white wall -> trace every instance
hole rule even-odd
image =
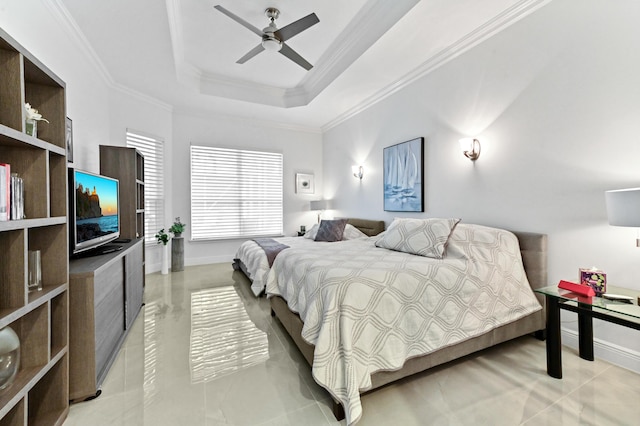
[[[66,83],[67,115],[73,120],[74,167],[93,172],[99,172],[99,145],[125,145],[125,131],[129,128],[153,134],[164,139],[167,152],[171,152],[172,136],[172,112],[170,107],[159,102],[118,86],[106,75],[100,65],[92,59],[92,54],[78,37],[73,25],[60,11],[53,0],[21,0],[2,3],[0,7],[0,27],[27,49]],[[155,247],[148,251],[147,271],[154,270]],[[167,192],[171,195],[171,178],[167,173]],[[171,217],[171,208],[167,205],[167,217]],[[172,164],[167,154],[169,169]]]
[[[164,180],[166,200],[170,200],[173,189],[171,176],[172,164],[173,127],[172,110],[169,106],[143,97],[137,94],[119,88],[110,90],[110,132],[108,145],[126,146],[126,133],[127,129],[138,131],[158,137],[164,141],[165,159],[165,169]],[[159,271],[161,263],[161,247],[157,245],[147,245],[145,256],[145,265],[146,273]],[[165,218],[171,218],[171,203],[165,202]]]
[[[322,169],[322,134],[287,127],[226,117],[198,117],[191,114],[181,114],[175,113],[173,125],[173,149],[170,154],[173,162],[172,178],[173,182],[172,211],[172,215],[167,217],[167,226],[171,224],[173,217],[179,216],[187,224],[185,246],[185,264],[190,265],[217,262],[231,262],[242,240],[234,240],[203,242],[193,242],[188,240],[190,233],[190,166],[189,149],[190,145],[216,146],[279,152],[284,153],[284,233],[289,236],[295,235],[301,225],[309,226],[316,222],[316,214],[309,211],[309,200],[321,199],[323,174]],[[316,185],[316,194],[295,194],[295,173],[311,173],[315,175]]]
[[[466,53],[344,123],[324,133],[325,197],[334,199],[340,215],[391,220],[394,216],[461,217],[465,222],[493,225],[513,229],[549,234],[549,285],[564,279],[576,281],[579,267],[597,266],[608,273],[609,283],[640,290],[640,250],[634,246],[635,230],[607,225],[604,190],[640,186],[638,159],[640,155],[640,51],[634,41],[640,40],[640,3],[632,0],[556,0]],[[382,211],[382,148],[419,136],[425,136],[425,214],[400,214]],[[609,358],[640,372],[640,342],[635,331],[596,322],[595,337],[604,340]],[[456,141],[463,136],[479,136],[483,144],[480,158],[474,164],[463,156]],[[365,175],[361,183],[349,174],[351,164],[364,163]],[[564,315],[566,329],[576,330],[575,314]],[[621,360],[615,358],[614,344],[624,348]]]
[[[0,7],[0,27],[56,74],[66,83],[66,92],[67,114],[73,121],[74,157],[74,165],[89,171],[99,172],[98,144],[107,143],[109,136],[109,89],[91,61],[87,57],[86,52],[69,28],[61,24],[63,20],[56,8],[52,8],[48,0],[21,0],[2,3]]]

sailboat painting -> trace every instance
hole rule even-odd
[[[424,174],[423,167],[424,138],[421,137],[384,148],[383,152],[384,174],[384,210],[399,212],[424,212],[423,191]]]

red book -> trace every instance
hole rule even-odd
[[[595,291],[590,286],[584,285],[579,284],[561,280],[557,286],[562,289],[568,290],[577,294],[591,297],[595,296]]]

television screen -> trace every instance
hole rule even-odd
[[[107,177],[78,170],[72,170],[70,174],[70,181],[73,185],[69,190],[74,192],[69,197],[73,201],[69,211],[75,211],[75,216],[70,229],[70,236],[74,236],[76,240],[71,240],[72,253],[75,253],[97,247],[119,237],[119,205],[118,180]]]

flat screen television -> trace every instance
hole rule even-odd
[[[119,238],[120,234],[119,199],[119,181],[112,178],[72,168],[68,168],[69,192],[69,229],[70,251],[72,255],[99,248],[112,241]]]

